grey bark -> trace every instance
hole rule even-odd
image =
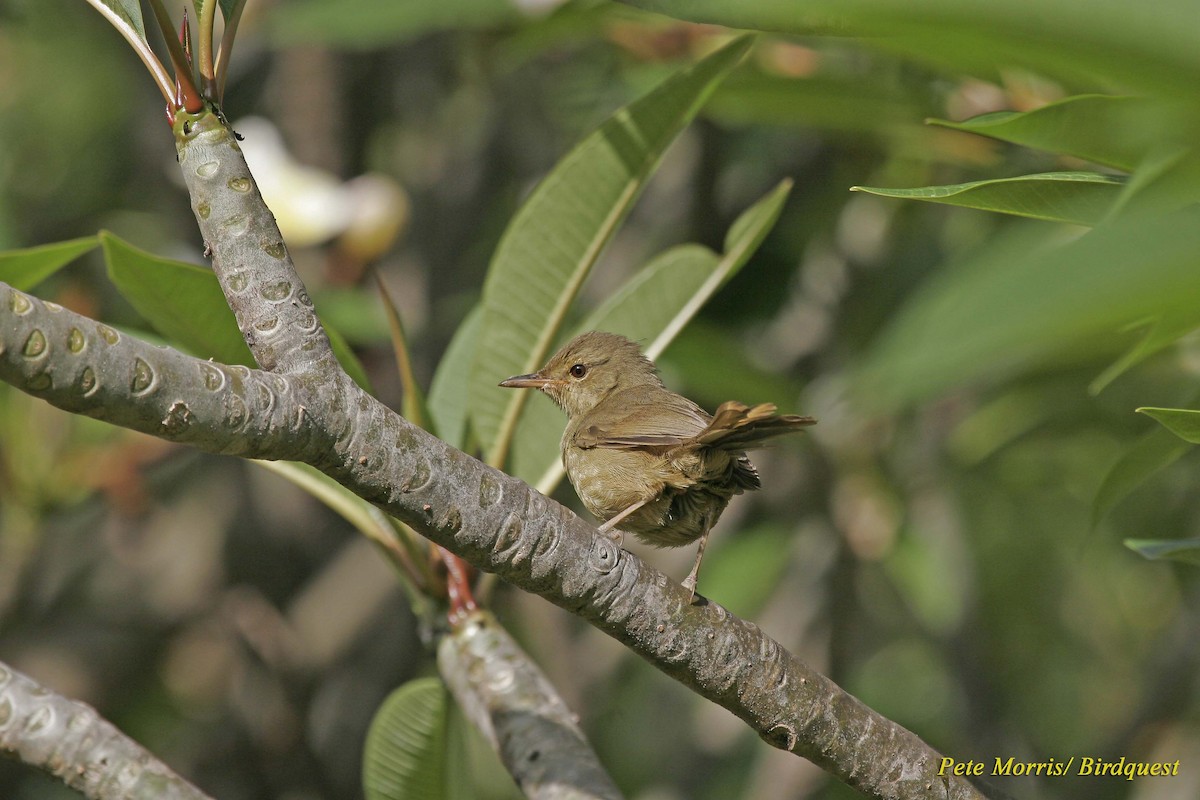
[[[551,683],[489,612],[476,612],[443,638],[438,647],[438,663],[442,675],[463,712],[490,742],[526,797],[536,800],[621,800],[622,795],[603,768],[573,716]]]
[[[59,695],[0,661],[0,753],[9,754],[56,777],[91,800],[208,800],[208,796],[187,782],[142,747],[104,719],[90,706]]]
[[[808,758],[859,790],[879,798],[977,798],[984,795],[964,778],[938,775],[940,755],[919,737],[864,705],[753,626],[712,602],[692,604],[688,593],[571,512],[521,482],[481,463],[412,425],[360,389],[337,366],[268,211],[262,206],[235,139],[211,114],[185,119],[175,125],[180,162],[202,233],[214,255],[214,266],[246,340],[259,363],[284,375],[248,370],[239,384],[259,387],[260,403],[238,394],[247,410],[237,428],[251,438],[240,446],[230,431],[230,415],[162,380],[136,392],[137,358],[149,346],[126,339],[108,346],[122,371],[111,392],[82,398],[80,386],[67,378],[83,369],[59,367],[77,357],[60,337],[64,325],[96,325],[73,315],[58,324],[59,338],[44,343],[45,352],[28,355],[34,331],[49,327],[45,305],[5,287],[0,291],[0,378],[67,410],[80,411],[158,436],[176,439],[168,412],[182,403],[189,410],[185,441],[212,451],[305,461],[477,567],[495,574],[580,616],[631,648],[651,664],[708,699],[732,711],[770,744]],[[180,374],[195,373],[205,364],[174,353]]]

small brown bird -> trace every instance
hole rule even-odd
[[[708,534],[733,495],[760,488],[759,477],[744,450],[762,445],[764,440],[814,424],[813,417],[776,414],[774,404],[745,405],[735,401],[724,402],[712,416],[690,400],[665,388],[654,366],[631,340],[613,333],[587,332],[567,343],[539,372],[507,378],[499,385],[512,388],[535,388],[544,392],[565,411],[569,419],[560,445],[565,471],[586,508],[603,522],[600,531],[630,531],[647,543],[661,547],[683,546],[699,540],[696,562],[682,585],[694,593]]]

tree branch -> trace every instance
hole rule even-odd
[[[56,406],[212,452],[308,462],[458,556],[578,615],[625,644],[667,674],[735,713],[772,745],[805,756],[853,786],[880,798],[926,798],[934,787],[949,799],[983,796],[962,778],[937,776],[940,755],[907,730],[874,712],[798,659],[752,624],[709,602],[693,606],[687,592],[558,503],[418,429],[361,390],[343,372],[320,381],[213,364],[114,333],[103,326],[0,284],[0,378]]]
[[[620,800],[622,795],[611,780],[554,687],[489,612],[476,612],[441,640],[438,649],[439,668],[461,709],[492,745],[526,797],[535,800]]]
[[[207,796],[175,773],[136,742],[121,732],[89,706],[55,693],[0,661],[0,753],[6,753],[61,780],[68,786],[95,800],[209,800]]]
[[[962,777],[938,775],[940,755],[914,734],[878,714],[811,669],[756,627],[711,602],[693,605],[687,592],[569,511],[518,480],[485,465],[410,424],[355,385],[337,365],[270,216],[253,185],[235,139],[213,115],[180,116],[175,129],[180,159],[199,225],[214,254],[213,266],[258,363],[287,376],[247,371],[241,378],[267,395],[255,406],[241,398],[248,411],[240,428],[252,434],[252,442],[239,448],[230,436],[215,434],[230,424],[222,409],[190,407],[187,441],[203,449],[307,462],[460,557],[576,614],[631,648],[659,669],[740,717],[770,744],[808,758],[854,787],[879,798],[976,798],[984,796]],[[79,386],[52,366],[68,356],[28,352],[33,330],[52,312],[10,288],[0,294],[0,378],[68,410],[79,410]],[[118,406],[102,416],[112,422],[177,441],[168,422],[181,390],[162,380],[134,392],[112,392],[105,400]],[[149,347],[126,338],[110,347],[130,351],[114,361],[120,381],[139,385],[135,351]],[[42,343],[47,350],[70,345],[60,336]],[[279,429],[267,422],[279,416]]]

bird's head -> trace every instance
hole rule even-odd
[[[535,388],[544,392],[572,418],[585,414],[612,392],[642,385],[662,386],[654,365],[643,355],[635,342],[616,334],[593,331],[579,335],[554,354],[543,368],[533,373],[511,377],[501,382],[501,386],[512,388]]]

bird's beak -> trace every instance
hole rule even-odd
[[[544,377],[538,373],[531,373],[510,377],[500,382],[499,386],[509,388],[527,388],[544,389],[555,381]]]

